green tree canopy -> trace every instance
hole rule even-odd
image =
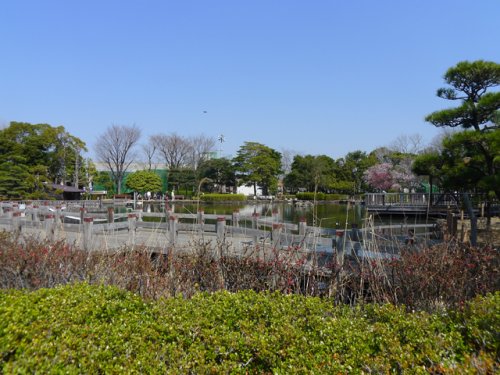
[[[325,192],[329,192],[335,179],[335,161],[331,158],[325,155],[313,156],[315,155],[296,155],[293,160],[290,173],[284,179],[285,186],[288,190],[296,192],[300,190]]]
[[[257,185],[262,187],[264,195],[268,195],[271,192],[277,192],[278,177],[281,172],[281,154],[277,151],[262,144],[254,142],[245,142],[243,146],[238,150],[237,155],[233,160],[235,170],[242,183],[254,187],[254,193],[256,196]]]
[[[416,174],[432,176],[446,190],[463,192],[474,191],[485,193],[493,193],[500,200],[500,130],[483,133],[471,131],[467,131],[453,134],[443,140],[443,148],[441,152],[433,152],[419,156],[415,161],[413,169]]]
[[[143,194],[146,192],[158,192],[162,190],[162,181],[159,175],[152,171],[143,170],[131,173],[127,176],[126,183],[126,187],[132,190]]]
[[[336,160],[337,168],[335,181],[332,186],[335,191],[344,193],[355,194],[365,190],[367,187],[363,178],[363,175],[367,169],[376,163],[376,157],[372,154],[369,155],[365,152],[359,150],[350,152],[343,158]]]
[[[460,126],[465,129],[473,128],[474,130],[479,131],[499,127],[493,122],[493,116],[500,108],[500,92],[487,92],[490,88],[495,87],[500,85],[500,64],[488,61],[479,60],[472,62],[467,61],[459,62],[455,67],[449,68],[444,77],[444,81],[452,87],[441,88],[437,90],[437,95],[442,98],[449,100],[457,100],[461,103],[458,107],[437,111],[432,113],[426,117],[427,121],[438,127],[455,127]]]
[[[8,197],[37,198],[46,197],[46,191],[44,183],[48,182],[65,184],[71,182],[75,187],[79,187],[80,183],[85,183],[86,165],[80,153],[86,150],[84,142],[66,132],[63,126],[53,127],[47,124],[33,124],[18,122],[11,122],[8,128],[0,130],[0,195]]]
[[[205,178],[205,179],[209,179],[216,185],[220,192],[222,186],[236,186],[236,178],[234,168],[232,163],[230,159],[224,158],[218,158],[203,161],[199,166],[198,171],[198,176],[200,181]]]
[[[174,168],[168,170],[168,182],[171,188],[183,193],[188,194],[194,192],[197,186],[197,182],[196,173],[193,169],[189,168]]]

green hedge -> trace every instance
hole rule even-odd
[[[275,293],[257,293],[253,292],[198,294],[191,299],[174,298],[147,303],[136,295],[111,287],[79,284],[51,289],[42,289],[31,293],[23,291],[0,291],[0,347],[1,373],[164,373],[175,374],[198,373],[376,373],[478,372],[478,367],[494,373],[499,340],[500,293],[475,300],[464,311],[448,314],[407,313],[403,307],[369,305],[356,308],[335,305],[331,300]]]
[[[208,202],[234,201],[244,201],[247,199],[245,195],[241,194],[204,194],[199,198],[203,201]]]
[[[346,200],[350,197],[349,196],[345,194],[328,194],[320,192],[316,193],[316,200],[321,201],[331,201]],[[314,192],[302,192],[296,194],[296,198],[300,200],[306,200],[313,201],[314,199]]]

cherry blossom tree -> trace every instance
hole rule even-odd
[[[395,182],[393,176],[393,165],[390,163],[382,163],[374,165],[366,170],[363,176],[365,182],[372,187],[383,191],[391,189]]]

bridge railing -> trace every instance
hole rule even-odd
[[[439,206],[456,206],[458,201],[457,197],[449,193],[434,193],[430,194],[426,193],[366,193],[365,196],[364,202],[367,207],[399,206],[404,207],[416,207]]]
[[[277,214],[272,217],[248,216],[236,214],[230,215],[205,215],[202,211],[196,214],[156,213],[130,212],[126,214],[114,214],[112,207],[107,214],[99,213],[89,213],[82,209],[77,215],[73,212],[63,212],[60,207],[29,205],[21,210],[17,204],[2,203],[0,205],[0,225],[14,231],[21,231],[28,228],[44,232],[48,238],[55,238],[57,234],[64,235],[70,233],[79,234],[75,239],[82,242],[85,249],[92,249],[96,236],[107,236],[107,240],[111,242],[111,237],[120,237],[129,244],[135,243],[136,233],[156,235],[172,246],[176,243],[179,232],[183,232],[188,237],[192,234],[205,234],[221,240],[230,237],[237,241],[255,245],[262,244],[273,247],[313,249],[332,253],[341,251],[347,254],[359,253],[363,243],[378,241],[389,241],[404,236],[411,228],[418,235],[419,229],[428,229],[429,225],[418,229],[415,225],[380,227],[373,230],[352,228],[348,230],[342,230],[309,226],[303,220],[298,224],[279,222]]]

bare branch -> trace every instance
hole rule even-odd
[[[95,146],[95,151],[99,160],[107,165],[110,170],[117,189],[117,193],[121,193],[121,184],[125,173],[136,156],[133,149],[140,138],[142,132],[135,125],[130,126],[113,125],[107,129],[105,133],[100,136]]]

